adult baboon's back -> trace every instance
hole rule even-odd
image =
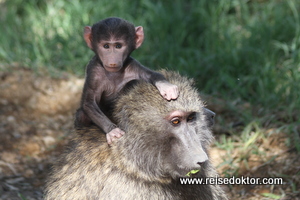
[[[187,199],[201,199],[205,200],[218,199],[227,199],[221,188],[217,185],[181,185],[178,177],[184,177],[191,169],[201,169],[195,177],[214,177],[218,175],[211,165],[207,155],[207,150],[211,141],[212,136],[204,115],[203,105],[198,93],[192,86],[191,81],[175,73],[163,72],[168,80],[179,87],[180,95],[176,101],[167,101],[161,97],[156,88],[151,84],[140,82],[129,89],[118,99],[115,105],[114,118],[120,128],[127,133],[110,147],[107,145],[105,135],[97,127],[76,130],[76,135],[65,154],[61,156],[59,162],[55,165],[46,187],[45,200],[58,199],[70,199],[74,200],[93,199]]]

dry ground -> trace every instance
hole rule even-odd
[[[72,136],[71,132],[73,124],[73,115],[79,103],[83,82],[83,80],[68,75],[63,78],[56,79],[45,76],[37,75],[30,70],[17,68],[11,72],[0,72],[0,200],[35,199],[42,199],[42,193],[45,179],[49,171],[50,166],[63,150],[64,146]],[[261,141],[260,150],[266,153],[262,156],[253,155],[248,158],[247,166],[241,161],[240,156],[242,153],[239,149],[229,156],[226,151],[213,146],[210,153],[214,163],[218,168],[219,174],[225,174],[233,168],[238,169],[238,174],[254,177],[284,177],[286,185],[225,185],[224,187],[231,199],[273,199],[271,198],[263,197],[262,193],[272,193],[278,196],[284,196],[280,199],[300,199],[299,189],[300,185],[299,177],[300,165],[299,154],[293,149],[286,147],[286,140],[287,136],[283,133],[279,132],[272,135],[266,140]],[[222,115],[227,110],[222,108],[222,104],[215,104],[211,103],[210,108],[218,113],[219,110]],[[217,138],[224,132],[217,122],[215,133]],[[227,159],[232,159],[231,164],[226,164]],[[231,166],[233,162],[236,166]]]

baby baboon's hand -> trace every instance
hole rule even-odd
[[[109,145],[118,138],[122,137],[123,136],[125,132],[118,128],[115,128],[108,133],[106,135],[107,142]]]
[[[165,82],[160,81],[156,83],[156,86],[158,89],[163,98],[167,99],[165,100],[177,99],[177,98],[179,94],[178,87],[175,85],[165,81]]]

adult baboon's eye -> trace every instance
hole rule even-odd
[[[173,125],[177,125],[180,124],[180,120],[177,118],[173,119],[172,118],[171,122]]]
[[[189,115],[187,119],[187,121],[192,121],[196,118],[196,114],[194,113],[193,113]]]
[[[106,44],[102,46],[106,49],[110,48],[109,47],[109,46],[110,45]]]

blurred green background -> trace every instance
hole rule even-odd
[[[77,0],[0,0],[0,22],[1,26],[0,39],[0,70],[12,69],[16,66],[26,67],[36,70],[42,68],[46,69],[54,76],[59,76],[62,70],[72,73],[80,77],[84,76],[85,66],[94,53],[87,46],[82,38],[84,25],[90,25],[106,17],[115,16],[127,19],[136,25],[142,25],[145,30],[145,40],[142,46],[131,55],[151,69],[165,68],[178,71],[182,74],[195,78],[200,91],[228,102],[242,102],[259,109],[240,112],[240,117],[244,118],[250,122],[258,118],[262,124],[267,120],[280,126],[284,123],[284,127],[291,129],[299,123],[300,94],[300,1],[294,0],[169,0],[162,1],[154,0],[138,0],[134,1],[114,0],[89,1]],[[284,111],[283,120],[272,116]],[[292,140],[300,141],[297,134]]]
[[[46,67],[50,70],[57,69],[71,72],[83,76],[85,66],[93,54],[87,47],[83,40],[83,27],[94,23],[109,16],[117,16],[144,27],[146,37],[143,46],[134,52],[133,56],[146,66],[153,69],[166,68],[178,71],[196,79],[200,89],[206,93],[230,99],[238,98],[265,107],[272,107],[277,109],[292,110],[300,106],[299,94],[300,90],[300,15],[300,2],[295,0],[205,0],[199,1],[167,0],[163,1],[147,0],[128,1],[116,0],[87,1],[73,0],[2,0],[0,16],[1,29],[0,42],[0,62],[2,68],[8,67],[13,63],[32,68]]]

